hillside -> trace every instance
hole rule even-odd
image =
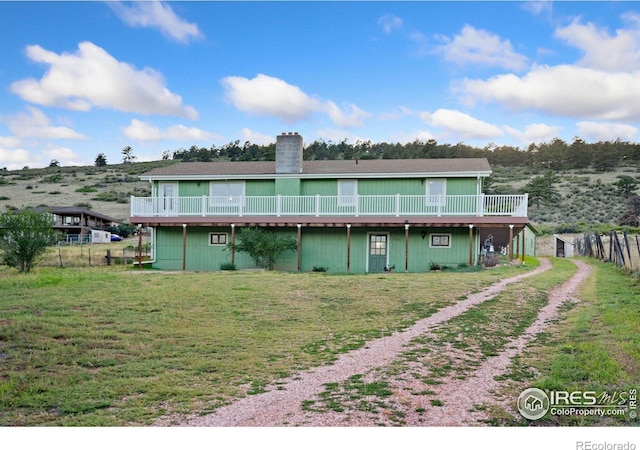
[[[150,196],[150,183],[138,180],[139,175],[153,168],[178,162],[169,160],[103,166],[67,167],[55,167],[9,171],[0,171],[0,210],[44,205],[53,206],[66,206],[80,204],[97,212],[125,221],[129,216],[129,196]],[[538,208],[532,200],[529,207],[529,215],[533,224],[543,231],[553,230],[562,225],[582,224],[589,226],[616,224],[625,207],[625,198],[617,193],[613,184],[621,174],[640,179],[640,167],[628,166],[610,172],[598,173],[593,171],[577,170],[557,173],[560,181],[554,186],[561,195],[561,201],[551,204],[542,204]],[[507,167],[493,166],[491,193],[514,193],[541,173],[526,167]]]
[[[635,178],[640,181],[640,168],[633,166],[627,166],[608,172],[597,172],[590,170],[575,170],[555,173],[560,181],[553,186],[560,195],[560,200],[553,203],[541,203],[538,208],[534,201],[530,199],[528,212],[532,223],[537,226],[543,231],[557,229],[561,231],[570,231],[576,225],[588,226],[615,225],[626,208],[627,199],[617,191],[616,187],[611,184],[618,181],[618,177],[624,175]],[[492,177],[492,193],[514,193],[523,187],[531,180],[542,174],[525,167],[494,167]],[[638,195],[638,189],[632,195]]]
[[[121,221],[127,220],[130,215],[129,199],[131,195],[140,196],[149,196],[151,192],[149,182],[139,180],[139,175],[156,167],[173,163],[173,161],[157,161],[103,166],[103,167],[88,166],[80,167],[54,167],[39,169],[27,169],[11,171],[0,171],[0,210],[37,206],[61,206],[82,205],[94,211]]]

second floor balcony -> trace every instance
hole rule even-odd
[[[222,197],[208,196],[186,197],[131,197],[131,217],[205,217],[228,216],[247,217],[253,216],[268,217],[304,216],[311,217],[358,217],[362,216],[381,217],[426,216],[438,217],[457,216],[500,216],[527,217],[528,194],[514,195],[397,195],[386,195],[324,196],[320,195],[304,196],[236,196]]]

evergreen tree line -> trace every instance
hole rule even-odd
[[[434,158],[487,158],[490,164],[508,167],[525,166],[542,170],[562,171],[576,169],[591,169],[602,172],[610,171],[620,166],[640,162],[640,143],[633,143],[619,140],[593,143],[588,143],[577,137],[570,144],[556,137],[550,143],[532,144],[524,149],[512,146],[497,146],[491,143],[482,148],[474,147],[462,143],[454,144],[441,144],[434,140],[422,141],[418,140],[406,144],[374,143],[370,141],[349,143],[345,140],[337,142],[318,140],[307,145],[304,150],[304,160],[401,159]],[[220,160],[239,161],[275,161],[275,143],[267,145],[252,144],[248,141],[241,145],[237,140],[219,147],[214,145],[210,148],[193,146],[188,149],[163,152],[163,159],[171,159],[186,162],[207,162]]]

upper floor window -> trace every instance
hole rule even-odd
[[[357,201],[357,180],[338,180],[338,206],[355,206]]]
[[[446,180],[442,179],[426,179],[426,204],[429,206],[444,206],[446,203],[445,195],[446,197]]]
[[[221,205],[240,205],[245,194],[245,181],[215,181],[210,183],[210,195],[214,204]]]

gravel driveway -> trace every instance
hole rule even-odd
[[[363,348],[341,355],[335,363],[299,373],[268,388],[268,392],[243,398],[208,415],[188,418],[166,417],[157,421],[156,426],[370,426],[382,425],[431,426],[480,425],[486,414],[486,408],[478,406],[499,402],[489,394],[498,387],[498,382],[493,378],[506,370],[514,356],[521,352],[529,341],[557,314],[560,305],[571,298],[580,283],[588,277],[591,271],[589,266],[579,261],[573,261],[578,267],[577,273],[563,284],[548,293],[548,304],[539,311],[537,318],[524,332],[509,342],[500,353],[485,359],[461,377],[455,370],[425,390],[424,377],[421,379],[419,365],[405,365],[393,372],[399,357],[410,348],[410,343],[427,335],[436,327],[493,298],[511,284],[551,269],[551,262],[541,258],[541,265],[532,271],[501,281],[451,306],[445,308],[405,330],[370,342]],[[362,397],[352,407],[319,407],[323,398],[327,398],[327,386],[337,387],[349,380],[354,386],[383,388],[376,394]],[[439,351],[456,352],[454,348],[440,348]],[[344,396],[346,404],[353,396],[346,392]]]

